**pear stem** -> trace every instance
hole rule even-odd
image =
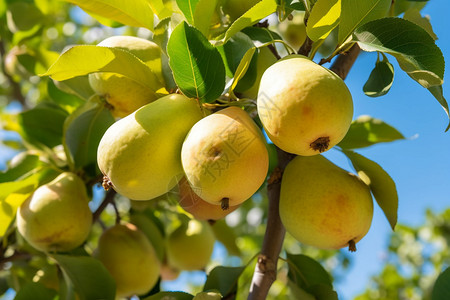
[[[221,203],[221,207],[223,211],[224,209],[224,211],[229,209],[229,198],[225,198],[227,197],[223,198],[222,197]]]
[[[356,252],[357,250],[356,245],[354,240],[350,240],[348,243],[348,250],[351,252]]]

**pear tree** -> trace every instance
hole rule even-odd
[[[421,12],[430,0],[209,0],[91,0],[0,0],[0,78],[1,128],[11,135],[0,140],[12,154],[0,176],[0,296],[14,294],[15,299],[107,300],[122,299],[308,299],[327,300],[338,299],[336,265],[345,270],[352,258],[358,255],[358,244],[372,228],[374,209],[381,208],[396,238],[404,236],[405,227],[397,226],[399,199],[394,179],[378,163],[358,151],[373,145],[407,139],[395,127],[370,115],[354,116],[355,101],[345,79],[360,55],[378,57],[361,90],[370,98],[385,96],[394,84],[394,59],[398,70],[429,91],[430,105],[440,105],[449,116],[443,89],[445,63],[429,18]],[[448,261],[441,259],[426,287],[432,300],[448,300],[450,271],[439,270]],[[332,149],[349,159],[345,169],[322,155]],[[373,299],[374,291],[369,289],[357,299]],[[380,292],[395,293],[378,279]]]

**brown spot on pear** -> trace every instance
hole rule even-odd
[[[373,201],[368,186],[356,176],[338,167],[321,155],[305,157],[298,156],[287,165],[282,179],[280,197],[280,217],[288,233],[300,242],[304,244],[326,249],[337,249],[348,246],[351,251],[356,249],[355,244],[365,236],[370,228],[373,214]]]

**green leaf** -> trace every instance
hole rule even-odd
[[[97,151],[98,145],[105,131],[114,123],[114,119],[109,111],[101,100],[96,96],[68,117],[64,125],[64,147],[70,164],[77,170],[84,168],[88,170],[90,175],[94,176],[98,173],[97,162]]]
[[[135,0],[131,1],[115,0],[64,0],[67,2],[77,5],[84,10],[89,13],[113,20],[126,25],[138,27],[145,27],[153,31],[154,14],[149,1],[145,0]]]
[[[436,86],[428,88],[428,89],[432,94],[438,101],[441,105],[446,113],[449,117],[450,119],[448,103],[447,102],[443,95],[443,88],[441,84],[440,86]],[[450,128],[450,121],[449,124],[446,129],[445,131],[448,131]]]
[[[377,60],[375,67],[372,71],[367,81],[363,87],[363,90],[366,95],[370,97],[377,97],[385,95],[390,89],[393,83],[394,77],[394,68],[383,53],[383,60],[381,61]]]
[[[172,70],[175,81],[180,89],[186,96],[199,99],[203,102],[213,102],[216,98],[220,96],[225,86],[225,68],[220,54],[198,30],[188,25],[186,22],[182,22],[175,28],[170,37],[167,47],[167,51],[169,58],[169,63]]]
[[[354,149],[367,147],[378,143],[389,142],[400,140],[405,138],[399,131],[381,120],[364,115],[353,121],[345,137],[338,145],[340,147],[344,149]]]
[[[38,146],[42,144],[50,148],[52,148],[62,143],[63,125],[65,120],[68,115],[67,112],[62,109],[58,106],[50,102],[42,102],[30,110],[20,113],[18,117],[18,121],[21,126],[21,132],[24,138],[30,142]]]
[[[404,12],[405,12],[410,9],[418,9],[419,11],[423,9],[427,3],[429,1],[425,1],[417,0],[419,1],[407,0],[395,0],[394,3],[394,16],[397,16]]]
[[[196,296],[192,299],[195,300],[221,300],[222,298],[221,294],[217,292],[211,291],[204,291],[206,292],[201,292],[195,295]]]
[[[224,38],[222,42],[224,43],[235,34],[245,28],[253,25],[258,22],[262,19],[266,17],[275,12],[277,8],[277,4],[275,0],[262,0],[255,5],[235,21],[229,28],[226,32]]]
[[[339,19],[341,14],[341,0],[318,0],[311,11],[306,28],[308,37],[313,41],[324,40],[339,23]]]
[[[242,30],[243,34],[244,33],[248,36],[254,41],[258,41],[259,43],[263,44],[274,41],[275,40],[282,40],[282,37],[277,33],[266,28],[262,27],[247,27]]]
[[[373,20],[382,18],[386,16],[391,4],[391,0],[368,0],[362,1],[346,0],[342,0],[342,11],[338,34],[338,45],[342,44],[358,27]]]
[[[322,284],[332,286],[332,283],[330,275],[327,272],[318,262],[311,258],[305,255],[300,254],[298,255],[294,255],[287,252],[286,255],[289,267],[288,277],[291,280],[298,285],[298,286],[307,290],[311,287],[318,284]]]
[[[46,300],[53,299],[57,295],[57,291],[52,289],[46,288],[43,284],[35,282],[29,282],[20,288],[20,289],[17,293],[14,299],[15,300],[31,300],[29,299],[38,300]]]
[[[78,294],[81,300],[99,299],[108,300],[115,300],[115,291],[116,289],[114,280],[107,270],[100,261],[92,257],[86,256],[51,255],[51,257],[55,259],[71,283]]]
[[[372,193],[381,209],[382,209],[390,224],[393,231],[397,222],[398,200],[398,196],[395,183],[386,171],[381,168],[377,163],[357,153],[350,150],[344,150],[343,152],[350,160],[353,166],[363,180],[370,188]]]
[[[435,283],[432,291],[431,300],[446,300],[450,299],[450,268],[447,268],[445,271],[440,274]]]
[[[15,161],[13,166],[9,168],[4,172],[0,172],[0,183],[11,181],[14,181],[25,175],[25,174],[42,165],[42,163],[39,159],[39,156],[35,154],[31,154],[23,152],[17,155],[13,158]]]
[[[430,36],[435,40],[439,39],[438,38],[434,32],[428,16],[422,17],[420,10],[419,10],[415,8],[411,8],[413,9],[408,9],[404,14],[403,18],[408,21],[412,22],[421,27],[426,31],[427,31]]]
[[[211,21],[215,11],[216,10],[217,0],[176,0],[177,4],[180,9],[183,13],[188,23],[192,25],[200,31],[203,35],[208,36],[210,28]]]
[[[160,292],[158,293],[153,295],[145,298],[141,300],[192,300],[194,296],[190,294],[182,292]]]
[[[428,33],[423,29],[414,23],[398,18],[385,18],[372,21],[358,28],[353,35],[353,40],[365,51],[378,51],[388,53],[394,56],[397,60],[401,68],[412,78],[426,88],[443,84],[444,68],[445,62],[442,53]]]
[[[237,285],[239,277],[244,271],[245,267],[231,267],[217,266],[209,273],[203,289],[204,291],[213,290],[218,290],[224,298],[232,294],[237,293]]]
[[[233,78],[233,82],[229,90],[232,94],[236,88],[237,91],[244,90],[244,91],[249,88],[253,85],[256,79],[257,73],[256,67],[258,66],[256,61],[258,53],[256,51],[256,46],[247,50],[239,64],[236,70]]]
[[[153,12],[157,15],[158,19],[161,20],[167,18],[171,16],[173,12],[171,1],[157,0],[150,0],[149,3],[152,8]]]
[[[194,15],[197,4],[200,0],[176,0],[177,5],[178,7],[182,12],[186,19],[189,24],[194,25]]]
[[[80,76],[71,78],[63,81],[54,81],[55,85],[64,92],[72,94],[82,99],[87,100],[95,93],[89,83],[88,75],[83,75],[85,76]]]
[[[29,31],[37,27],[42,27],[44,20],[44,16],[40,10],[34,5],[29,3],[23,2],[15,2],[8,4],[7,16],[7,20],[8,28],[14,33],[21,31]]]
[[[82,99],[72,94],[71,94],[64,92],[58,88],[57,88],[55,84],[52,80],[48,80],[47,83],[47,88],[48,96],[57,104],[65,110],[70,114],[71,113],[77,108],[84,103],[86,102],[82,100]]]
[[[237,237],[236,233],[235,233],[234,229],[227,225],[228,224],[224,221],[226,220],[217,220],[211,227],[217,240],[218,241],[224,245],[227,250],[229,255],[241,256],[241,251],[237,245],[236,241]]]
[[[224,44],[220,46],[216,47],[221,55],[226,69],[226,73],[228,77],[233,77],[238,67],[247,51],[248,50],[255,47],[250,37],[243,33],[239,32],[231,38]],[[254,75],[256,76],[256,72]]]
[[[89,74],[95,72],[111,72],[120,74],[134,80],[144,86],[155,92],[162,88],[163,86],[151,69],[141,60],[126,50],[99,46],[86,45],[72,47],[61,55],[55,63],[50,67],[48,71],[40,76],[50,76],[55,80],[61,81]]]

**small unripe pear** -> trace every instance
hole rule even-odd
[[[130,52],[143,61],[153,72],[156,76],[151,84],[154,88],[152,90],[129,78],[117,73],[109,73],[103,72],[93,73],[89,75],[89,82],[93,90],[98,94],[104,96],[114,117],[125,117],[140,107],[153,101],[158,98],[155,92],[164,86],[164,81],[162,73],[161,54],[162,52],[159,46],[153,42],[143,39],[131,36],[112,36],[99,43],[98,46],[110,47],[122,49]]]
[[[40,251],[69,251],[81,245],[85,240],[89,234],[92,222],[92,214],[88,205],[89,200],[84,183],[78,176],[72,173],[66,172],[61,174],[49,183],[41,186],[19,207],[17,214],[17,226],[18,230],[28,243]]]
[[[115,280],[116,284],[116,297],[118,298],[144,294],[148,292],[157,283],[160,272],[160,263],[153,247],[143,232],[132,224],[126,223],[115,225],[106,230],[100,237],[96,254],[97,258],[103,263]]]
[[[97,154],[97,161],[100,169],[106,177],[105,184],[107,188],[109,184],[120,194],[133,200],[149,200],[166,193],[176,185],[177,181],[183,174],[180,154],[183,141],[192,126],[203,117],[202,111],[196,101],[179,94],[173,94],[161,98],[141,108],[110,126],[103,136],[99,144]]]
[[[373,214],[373,201],[368,186],[358,177],[338,167],[321,155],[306,157],[297,156],[287,165],[282,178],[279,207],[280,211],[280,217],[287,231],[296,239],[302,243],[320,248],[331,249],[337,249],[348,246],[350,251],[356,251],[355,244],[364,237],[370,228]]]
[[[224,209],[240,204],[252,196],[265,180],[268,168],[268,153],[263,135],[259,129],[247,113],[238,107],[229,107],[204,118],[195,124],[184,141],[181,153],[182,163],[185,174],[194,192],[198,194],[202,199],[212,204],[219,205]]]
[[[343,80],[333,72],[317,64],[308,58],[300,55],[292,55],[274,64],[267,69],[262,77],[258,94],[257,104],[258,114],[267,134],[273,143],[286,152],[304,156],[316,155],[329,149],[341,141],[349,129],[353,114],[353,104],[352,97]]]
[[[204,221],[194,220],[190,220],[189,222],[183,223],[169,235],[167,242],[167,252],[169,264],[180,270],[203,270],[209,261],[212,254],[215,240],[214,233],[208,224]]]
[[[231,206],[226,210],[222,210],[221,206],[208,203],[199,197],[192,189],[185,177],[184,177],[178,182],[179,192],[179,197],[178,202],[181,207],[186,211],[190,213],[195,218],[199,220],[213,220],[213,221],[221,219],[238,208],[241,205]]]

